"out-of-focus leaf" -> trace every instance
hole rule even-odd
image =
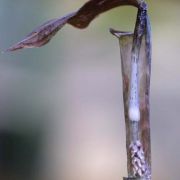
[[[106,11],[119,6],[126,5],[131,5],[137,7],[139,5],[137,0],[91,0],[87,2],[76,12],[74,12],[65,16],[61,18],[53,19],[45,23],[37,28],[28,35],[21,41],[12,46],[5,51],[14,51],[25,48],[29,48],[40,47],[48,43],[55,34],[67,23],[77,28],[86,28],[92,20],[100,14]]]

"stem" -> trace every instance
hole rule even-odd
[[[135,177],[137,178],[123,178],[123,180],[143,180],[145,179],[139,178]]]
[[[150,136],[149,107],[149,93],[150,83],[151,49],[150,30],[150,26],[147,14],[147,6],[143,1],[139,6],[134,34],[127,33],[111,30],[112,33],[119,38],[120,43],[121,57],[122,66],[123,86],[124,109],[125,113],[126,133],[127,164],[128,174],[128,178],[124,178],[124,180],[151,180],[151,171]]]

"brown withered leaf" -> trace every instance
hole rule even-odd
[[[40,47],[48,43],[55,34],[67,23],[77,28],[86,28],[92,20],[100,14],[106,11],[119,6],[126,5],[131,5],[137,7],[138,7],[138,3],[137,0],[91,0],[87,2],[76,12],[74,12],[65,16],[64,17],[50,20],[45,23],[37,28],[29,34],[21,41],[15,44],[6,50],[7,51],[14,51],[25,48],[29,48]]]
[[[125,5],[129,5],[137,7],[139,7],[139,3],[137,2],[140,0],[91,0],[87,2],[78,10],[78,11],[73,17],[68,20],[68,23],[76,27],[77,28],[86,28],[92,20],[100,14],[116,7]]]
[[[75,13],[72,13],[64,17],[50,20],[45,23],[37,28],[29,34],[21,41],[7,49],[6,51],[14,51],[25,48],[29,48],[40,47],[48,43],[55,34],[67,23],[68,19],[72,17]]]

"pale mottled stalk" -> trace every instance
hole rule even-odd
[[[129,180],[133,179],[138,180],[140,179],[145,180],[151,180],[151,171],[150,136],[149,107],[149,97],[150,79],[151,53],[150,26],[148,18],[146,6],[144,2],[138,12],[135,30],[134,34],[130,33],[122,32],[111,30],[112,33],[119,38],[121,55],[122,70],[123,84],[123,91],[124,105],[126,128],[126,140],[127,156],[128,178],[123,178]]]

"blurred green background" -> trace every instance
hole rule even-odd
[[[117,29],[131,31],[133,30],[136,16],[136,9],[132,7],[120,7],[105,13],[92,22],[87,29],[80,30],[68,25],[63,28],[48,45],[38,49],[29,49],[0,55],[0,178],[4,180],[8,179],[17,180],[31,179],[56,180],[118,180],[127,175],[126,168],[125,135],[122,96],[121,67],[118,42],[109,32],[110,27]],[[180,0],[157,0],[149,1],[149,13],[152,24],[153,50],[151,91],[151,118],[153,179],[179,179],[180,160],[179,156],[180,148],[180,75],[179,71],[180,65],[180,20]],[[78,9],[86,0],[0,0],[0,49],[5,49],[22,38],[36,27],[49,19],[62,16]]]

